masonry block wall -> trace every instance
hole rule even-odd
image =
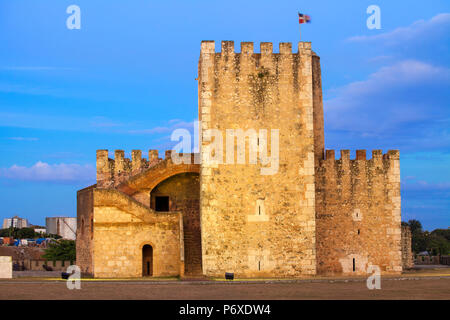
[[[115,154],[114,159],[109,158],[108,150],[97,150],[97,187],[102,188],[115,187],[129,178],[141,172],[163,159],[158,158],[158,150],[149,150],[148,155],[148,159],[142,158],[142,150],[132,150],[132,155],[131,159],[125,158],[125,154],[123,150],[115,150]]]
[[[95,189],[94,194],[94,231],[93,242],[94,250],[93,254],[94,272],[96,277],[142,277],[142,247],[147,244],[153,247],[153,276],[175,276],[180,275],[181,263],[180,249],[182,236],[181,231],[182,217],[179,212],[155,212],[149,208],[113,189]]]
[[[313,92],[313,109],[314,131],[314,141],[315,163],[316,168],[319,164],[319,160],[324,159],[324,151],[325,146],[324,135],[324,123],[323,104],[322,87],[321,74],[320,57],[313,52],[312,59],[312,70]]]
[[[378,265],[383,273],[394,273],[402,271],[401,243],[400,185],[399,151],[390,151],[384,156],[380,150],[372,151],[372,159],[366,160],[366,150],[356,150],[356,159],[351,160],[349,150],[342,150],[340,160],[335,160],[334,150],[327,150],[325,159],[320,161],[320,165],[316,169],[316,207],[317,247],[317,272],[323,274],[365,274],[369,265]]]
[[[116,150],[114,159],[108,158],[108,150],[97,150],[97,184],[81,190],[77,194],[77,262],[83,272],[98,277],[139,277],[143,275],[143,245],[150,245],[153,251],[152,268],[154,276],[176,276],[185,274],[185,249],[188,259],[187,272],[201,274],[201,256],[199,202],[199,165],[192,163],[196,156],[190,153],[192,164],[172,164],[171,152],[167,151],[164,159],[158,158],[158,151],[149,150],[149,160],[143,159],[139,150],[133,150],[131,159],[125,159],[123,150]],[[170,197],[171,205],[168,212],[155,212],[151,197],[163,194]],[[186,227],[186,240],[184,233]]]
[[[196,173],[182,173],[165,180],[156,186],[151,192],[151,208],[155,210],[155,201],[157,196],[168,196],[170,201],[169,205],[170,211],[177,211],[182,213],[183,219],[185,275],[201,275],[202,271],[200,219],[199,204],[199,175]]]
[[[95,185],[77,191],[77,225],[76,248],[76,258],[77,264],[80,268],[82,273],[90,275],[93,275],[94,270],[93,261],[93,221],[93,190],[95,189]]]
[[[409,226],[403,226],[402,224],[401,228],[402,256],[402,265],[403,269],[413,268],[414,264],[414,257],[412,251],[412,237],[411,230]]]
[[[313,99],[312,54],[311,43],[299,42],[298,52],[293,53],[291,43],[279,43],[279,53],[274,53],[272,43],[260,43],[260,53],[254,52],[254,44],[249,42],[241,43],[241,53],[235,52],[233,41],[224,41],[220,52],[215,53],[215,42],[203,41],[199,64],[199,114],[202,130],[201,157],[201,192],[200,199],[202,234],[203,270],[206,275],[223,276],[224,272],[235,272],[237,276],[265,276],[287,277],[316,273],[315,235]],[[224,145],[226,129],[268,129],[267,143],[271,151],[270,129],[279,129],[279,167],[277,173],[270,175],[261,175],[261,163],[249,164],[248,158],[245,164],[222,164],[213,156],[207,129],[218,129],[223,133]],[[250,151],[247,145],[246,154]]]

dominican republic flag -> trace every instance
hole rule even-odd
[[[308,23],[312,22],[311,21],[311,17],[309,15],[298,13],[299,19],[299,24]]]

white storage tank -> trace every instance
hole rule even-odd
[[[76,240],[77,221],[77,217],[46,217],[46,229],[47,233],[60,235],[63,239]]]

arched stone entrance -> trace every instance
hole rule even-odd
[[[161,208],[168,208],[168,211],[181,211],[183,216],[184,248],[184,253],[185,275],[202,275],[202,258],[201,239],[200,220],[199,199],[200,195],[199,178],[199,173],[187,172],[174,175],[166,179],[153,188],[150,194],[150,207],[157,212],[162,211]]]
[[[142,275],[145,276],[152,276],[153,274],[153,247],[147,244],[143,246],[142,251]]]

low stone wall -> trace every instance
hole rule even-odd
[[[13,260],[13,266],[15,265],[17,267],[16,271],[45,271],[44,265],[46,265],[54,271],[65,271],[69,265],[74,265],[77,263],[74,261],[47,261],[43,259],[38,259],[34,260],[30,259],[26,259],[24,260]]]
[[[417,256],[415,260],[415,264],[418,265],[436,265],[440,264],[440,257],[438,256]]]
[[[0,278],[12,278],[12,258],[9,256],[0,256]]]
[[[440,259],[440,264],[445,265],[450,265],[450,256],[441,256]]]

